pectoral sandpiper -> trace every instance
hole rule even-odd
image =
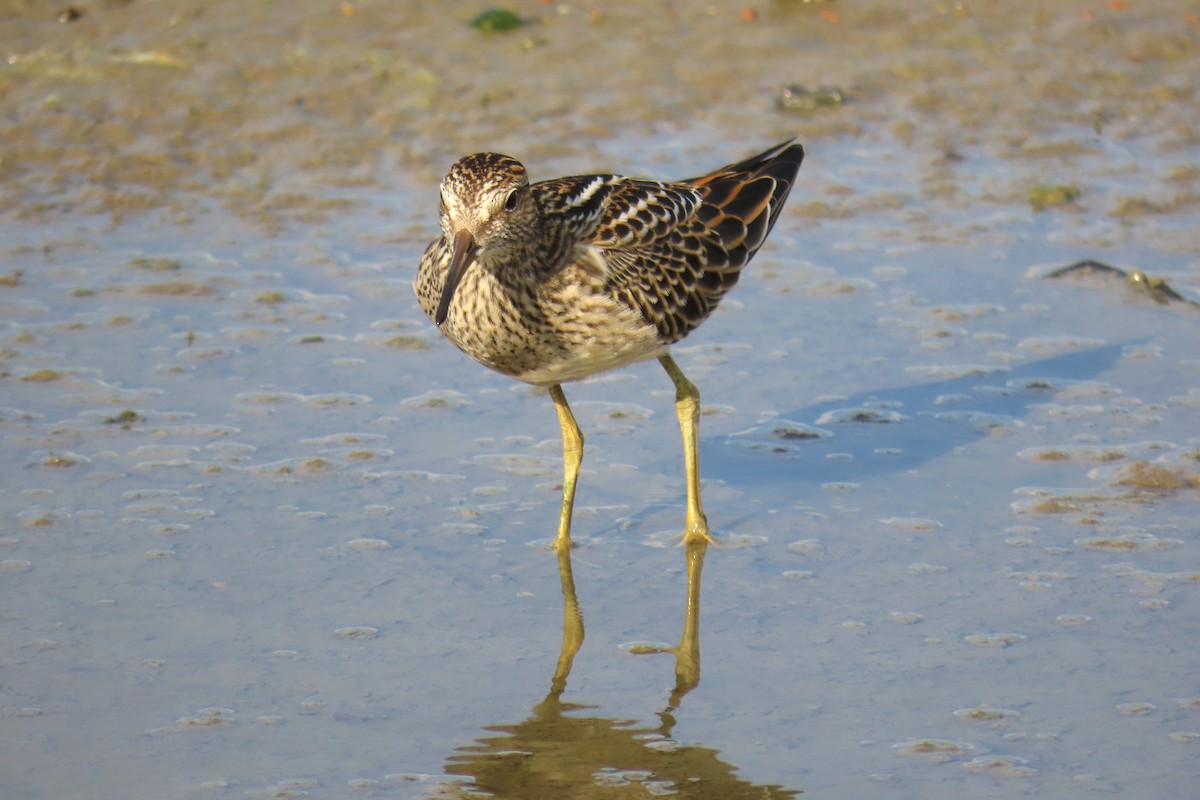
[[[569,547],[573,502],[584,442],[560,384],[656,356],[674,383],[685,458],[687,511],[684,541],[712,540],[701,503],[697,452],[699,393],[667,351],[707,318],[766,239],[786,200],[803,158],[803,148],[791,140],[745,160],[695,178],[665,183],[607,174],[575,176],[530,183],[524,166],[511,157],[492,153],[471,154],[454,163],[440,186],[440,235],[425,251],[413,286],[422,308],[454,344],[481,364],[528,383],[548,388],[562,428],[564,479],[556,548]]]

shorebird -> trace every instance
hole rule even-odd
[[[671,357],[668,349],[702,323],[736,282],[775,224],[803,159],[803,147],[792,140],[699,177],[665,182],[602,173],[529,182],[526,168],[513,157],[483,152],[463,157],[452,166],[440,186],[440,236],[429,245],[421,260],[413,288],[423,309],[446,337],[474,360],[505,375],[549,390],[562,431],[564,475],[556,549],[570,548],[571,516],[584,441],[561,384],[656,357],[675,384],[676,410],[683,437],[687,501],[684,542],[713,541],[701,503],[698,458],[699,392]]]

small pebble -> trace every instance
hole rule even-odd
[[[372,639],[376,637],[379,632],[377,628],[366,626],[350,626],[336,629],[335,634],[341,638],[356,639]]]

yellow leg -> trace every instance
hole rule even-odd
[[[556,384],[549,389],[559,420],[562,433],[564,473],[561,511],[557,538],[554,545],[557,550],[561,551],[571,546],[570,532],[576,483],[582,459],[584,439],[571,411],[561,386]]]
[[[671,378],[676,388],[676,409],[682,433],[687,491],[687,510],[686,527],[683,537],[684,544],[699,540],[713,542],[701,503],[698,458],[698,439],[699,393],[695,385],[690,382],[669,354],[664,354],[658,359]]]

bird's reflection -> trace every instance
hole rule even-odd
[[[737,777],[733,766],[719,759],[715,749],[680,744],[672,738],[675,711],[685,695],[700,682],[699,605],[701,575],[708,542],[700,540],[687,543],[687,599],[684,628],[678,645],[674,649],[676,683],[666,708],[657,713],[661,724],[644,728],[631,721],[586,715],[596,707],[562,701],[571,667],[584,639],[583,615],[576,595],[569,548],[558,549],[564,606],[563,643],[548,695],[533,707],[530,717],[518,723],[487,726],[491,734],[459,749],[447,760],[446,773],[470,779],[456,787],[466,797],[520,798],[614,797],[613,787],[638,785],[640,794],[719,800],[794,798],[800,793],[772,785],[755,785]]]

